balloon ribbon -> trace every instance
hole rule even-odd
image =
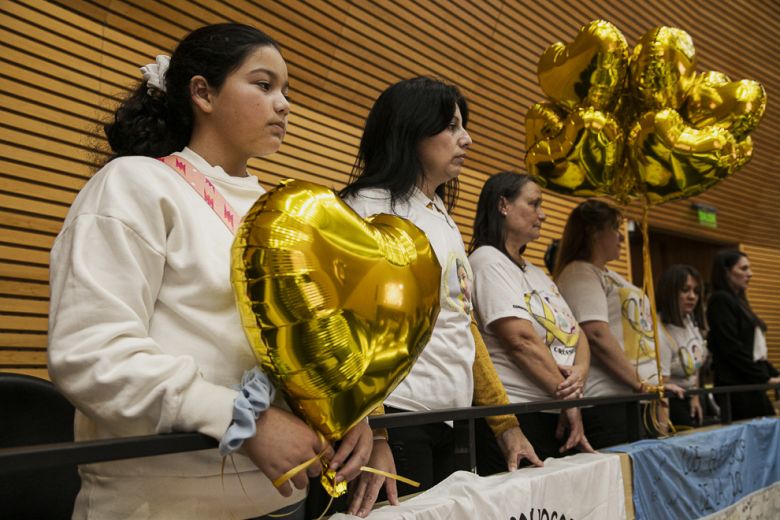
[[[658,385],[651,385],[643,384],[645,391],[649,393],[657,393],[659,397],[658,401],[653,401],[648,408],[652,430],[648,424],[648,416],[644,417],[645,426],[649,432],[654,430],[658,433],[663,433],[663,428],[658,419],[657,411],[659,406],[663,406],[664,392],[664,384],[661,365],[659,329],[659,325],[655,299],[651,257],[649,246],[649,212],[650,202],[646,192],[644,198],[641,227],[643,243],[643,291],[648,297],[653,327],[652,334],[654,342],[655,358],[657,373]],[[673,425],[668,421],[671,431],[675,432]]]
[[[330,496],[335,498],[344,494],[347,490],[347,481],[335,482],[335,471],[329,469],[326,461],[322,458],[327,448],[327,446],[318,454],[288,471],[273,481],[273,485],[277,488],[301,471],[318,461],[322,464],[324,470],[321,479],[321,483]],[[360,470],[400,481],[414,487],[419,487],[420,483],[405,477],[366,466],[361,466]]]

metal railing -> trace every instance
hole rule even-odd
[[[209,449],[217,447],[217,440],[199,433],[171,433],[156,435],[108,439],[104,440],[46,444],[0,449],[0,475],[59,466],[68,466]],[[406,412],[369,417],[372,427],[392,428],[450,421],[454,422],[456,468],[470,470],[476,466],[474,439],[474,420],[485,417],[512,413],[520,415],[527,413],[573,407],[594,406],[625,403],[626,409],[629,441],[639,440],[642,434],[640,401],[651,401],[660,398],[654,392],[621,396],[533,402],[504,405],[446,409],[426,412]],[[780,390],[780,384],[729,386],[689,390],[685,395],[722,394],[750,391]],[[732,415],[729,400],[725,399],[721,407],[720,420],[721,424],[730,424]]]

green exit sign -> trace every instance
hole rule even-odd
[[[694,209],[697,211],[698,221],[700,225],[711,228],[717,228],[717,212],[716,208],[699,204],[694,204]]]

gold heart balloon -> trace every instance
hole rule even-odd
[[[526,122],[530,145],[526,157],[526,165],[529,173],[536,178],[543,187],[568,195],[587,196],[609,193],[611,186],[622,167],[624,134],[616,119],[608,113],[592,108],[577,108],[564,118],[560,110],[549,104],[536,104],[528,112]]]
[[[628,146],[631,165],[637,173],[643,189],[650,203],[657,204],[701,193],[740,168],[749,160],[752,148],[749,136],[740,146],[729,131],[714,125],[698,128],[687,124],[675,109],[664,109],[647,113],[636,122],[628,138]]]
[[[672,27],[656,27],[643,35],[626,62],[625,38],[608,22],[597,20],[582,27],[571,44],[555,43],[540,58],[537,75],[543,91],[554,104],[535,103],[528,111],[526,121],[526,166],[544,187],[567,195],[586,196],[606,194],[624,203],[634,197],[645,197],[648,203],[657,204],[700,193],[744,166],[752,157],[752,141],[748,135],[758,126],[766,107],[766,93],[758,82],[747,80],[732,82],[720,72],[695,73],[696,56],[692,39],[686,31]]]
[[[530,174],[536,177],[540,184],[548,189],[567,195],[590,196],[600,194],[608,194],[622,163],[623,132],[611,111],[614,107],[623,86],[628,64],[628,47],[624,36],[609,22],[597,20],[582,27],[573,42],[566,44],[559,42],[548,47],[539,60],[538,73],[540,87],[555,104],[543,103],[534,105],[526,116],[526,166]]]
[[[312,183],[288,180],[260,198],[246,216],[236,236],[232,253],[232,279],[244,329],[261,367],[284,393],[291,408],[330,440],[337,440],[384,400],[408,373],[429,338],[439,310],[440,267],[425,235],[409,221],[385,214],[363,220],[339,199],[332,190]]]
[[[572,109],[578,106],[588,106],[603,110],[611,109],[618,94],[622,88],[628,62],[628,45],[622,33],[611,23],[601,20],[596,20],[582,27],[572,43],[566,44],[558,41],[546,49],[539,60],[537,71],[540,86],[543,92],[554,102],[568,109]]]
[[[711,125],[728,130],[737,140],[741,140],[756,128],[764,114],[766,106],[766,92],[760,83],[750,80],[731,81],[724,73],[709,71],[698,76],[690,90],[681,112],[685,119],[697,128],[704,128]]]
[[[695,77],[695,51],[691,37],[687,32],[673,27],[658,27],[643,35],[633,52],[630,65],[630,83],[643,104],[643,109],[679,108]]]
[[[672,109],[649,112],[635,122],[628,140],[630,166],[635,173],[639,186],[647,196],[650,203],[657,204],[699,194],[740,169],[751,159],[753,147],[749,133],[759,124],[766,107],[766,94],[760,83],[749,80],[733,82],[721,72],[710,71],[697,76],[688,90],[679,113]]]

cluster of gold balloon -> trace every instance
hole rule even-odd
[[[539,177],[546,188],[563,194],[579,196],[608,195],[623,203],[633,198],[646,198],[651,205],[698,194],[743,167],[752,156],[752,141],[749,135],[758,125],[766,107],[766,94],[760,83],[750,80],[732,81],[720,71],[695,72],[695,53],[692,39],[685,31],[670,27],[657,27],[643,35],[631,55],[624,35],[610,22],[598,20],[583,26],[571,44],[555,43],[544,52],[538,64],[538,76],[541,89],[552,102],[533,104],[526,117],[527,167],[530,173]]]
[[[438,314],[441,268],[425,234],[407,220],[384,214],[363,220],[331,190],[320,185],[288,179],[258,199],[243,220],[233,245],[231,277],[243,326],[261,368],[283,394],[291,409],[329,441],[336,441],[382,403],[387,395],[403,380],[428,341]],[[346,492],[346,483],[334,483],[335,473],[327,470],[327,461],[322,461],[324,468],[322,485],[334,497]],[[290,470],[277,484],[304,469],[304,465]]]
[[[538,62],[538,77],[541,89],[551,102],[534,104],[526,115],[527,169],[544,187],[561,194],[587,197],[606,195],[623,204],[637,198],[643,204],[644,280],[658,337],[651,267],[648,249],[647,213],[650,206],[699,194],[743,167],[752,157],[753,145],[749,135],[759,124],[766,107],[766,94],[760,83],[750,80],[731,81],[725,74],[715,71],[696,73],[694,45],[688,32],[672,27],[657,27],[644,34],[631,54],[624,35],[610,22],[596,20],[582,27],[572,43],[555,43],[546,49]]]

